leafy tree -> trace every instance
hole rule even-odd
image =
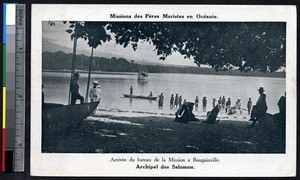
[[[67,32],[71,34],[71,39],[75,37],[82,38],[87,41],[89,46],[95,48],[103,43],[111,40],[113,35],[116,42],[126,48],[129,44],[135,51],[138,47],[138,43],[147,42],[152,44],[158,56],[163,60],[174,52],[178,52],[186,58],[193,59],[198,66],[205,65],[209,65],[217,71],[237,68],[241,71],[245,72],[250,71],[273,72],[285,66],[286,30],[286,24],[279,22],[185,22],[88,22],[69,22],[70,26]]]

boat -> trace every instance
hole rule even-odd
[[[50,103],[46,103],[43,105],[42,116],[42,123],[43,133],[52,133],[59,132],[75,125],[79,124],[87,117],[92,114],[97,107],[100,102],[101,101],[97,101],[97,102],[84,103],[80,104],[70,105],[66,105]]]
[[[146,71],[140,71],[138,74],[138,80],[147,80],[148,78],[148,72]]]
[[[145,99],[151,100],[155,100],[159,97],[149,96],[135,95],[123,94],[124,97],[128,98],[132,98]]]

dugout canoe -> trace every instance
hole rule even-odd
[[[92,114],[97,107],[100,102],[100,101],[96,102],[93,102],[80,104],[70,105],[65,105],[49,103],[45,103],[43,107],[42,114],[42,125],[43,131],[52,133],[61,131],[69,127],[71,127],[78,124],[84,120],[87,117]]]
[[[139,95],[135,95],[123,94],[124,97],[129,98],[133,98],[144,99],[151,100],[155,100],[159,97],[155,97],[151,96],[153,97]]]

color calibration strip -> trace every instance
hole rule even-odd
[[[24,158],[25,150],[24,146],[25,142],[25,5],[11,4],[4,4],[3,5],[3,86],[2,133],[2,172],[17,172],[24,171]]]
[[[3,50],[3,102],[2,135],[2,172],[12,172],[13,167],[12,158],[13,151],[14,147],[14,134],[15,130],[14,126],[15,114],[15,35],[16,5],[17,4],[3,4],[3,10],[4,8],[3,15],[3,42],[4,46]]]

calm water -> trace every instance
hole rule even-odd
[[[110,74],[92,74],[91,81],[98,80],[101,86],[102,92],[102,99],[98,109],[130,111],[128,112],[139,111],[155,113],[174,114],[175,110],[170,108],[169,104],[171,93],[182,95],[183,99],[194,102],[196,96],[200,98],[199,110],[194,112],[197,115],[203,115],[207,113],[202,112],[202,101],[203,95],[207,97],[208,103],[207,110],[212,109],[212,98],[218,99],[224,95],[226,99],[230,97],[233,105],[239,97],[242,99],[242,108],[246,109],[248,97],[251,97],[254,105],[258,97],[258,93],[257,89],[262,86],[266,90],[268,109],[268,113],[274,113],[278,112],[277,102],[285,91],[285,78],[279,78],[252,77],[232,76],[201,75],[185,74],[166,74],[150,74],[147,82],[141,82],[137,80],[137,74],[128,74],[124,75]],[[68,104],[68,94],[70,77],[70,73],[63,73],[43,72],[43,79],[45,98],[45,102]],[[158,109],[158,101],[154,101],[137,99],[123,98],[123,93],[129,94],[129,89],[132,84],[134,89],[133,94],[138,95],[148,95],[152,91],[154,96],[158,96],[162,91],[165,97],[163,109]],[[81,74],[79,81],[81,95],[85,97],[87,82],[87,74]],[[246,110],[242,113],[246,116]]]

